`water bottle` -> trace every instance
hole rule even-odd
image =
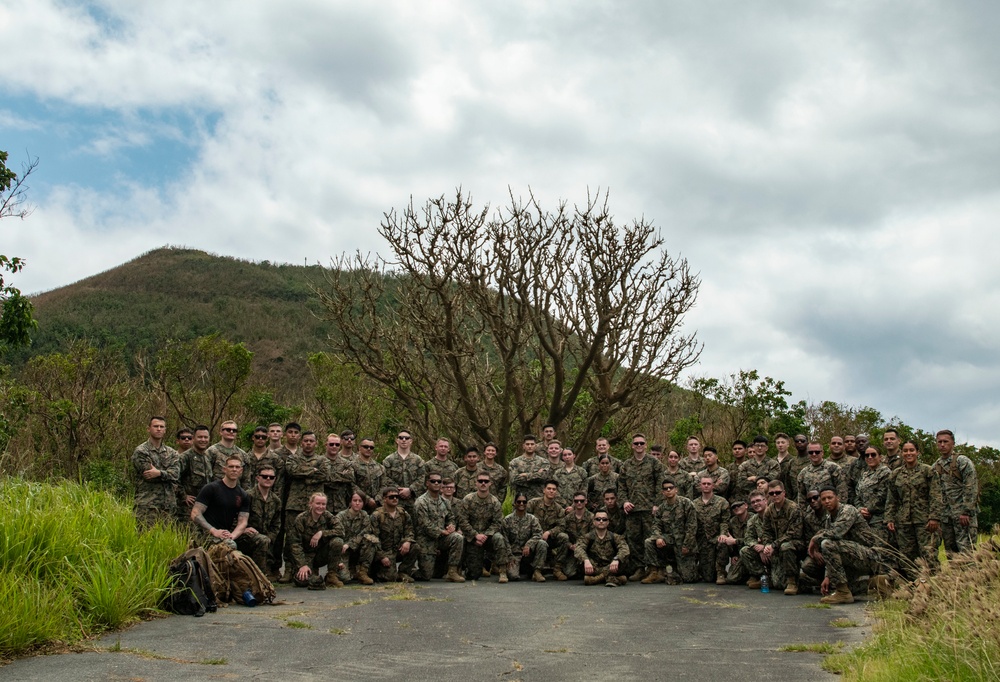
[[[761,587],[761,593],[769,593],[769,580],[767,574],[762,574],[760,579]]]
[[[251,590],[247,589],[242,596],[244,602],[246,606],[250,607],[254,607],[257,605],[257,601]]]

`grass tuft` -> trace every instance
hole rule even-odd
[[[786,645],[780,648],[779,651],[786,652],[803,652],[827,654],[831,654],[836,653],[842,649],[844,645],[843,642],[829,643],[831,642],[816,642],[814,643],[798,643]]]
[[[832,627],[841,628],[848,628],[859,627],[860,623],[857,622],[848,618],[838,618],[833,620],[829,623]]]

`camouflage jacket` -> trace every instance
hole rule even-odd
[[[453,475],[449,476],[455,481],[456,490],[455,497],[463,500],[465,496],[476,492],[475,481],[481,470],[478,467],[470,472],[466,466],[456,470]],[[501,494],[506,495],[506,490],[502,493],[497,493],[492,484],[489,492],[494,495],[499,499]],[[491,476],[491,483],[493,482]]]
[[[860,509],[865,507],[871,515],[868,523],[882,523],[886,508],[891,471],[886,465],[881,465],[873,471],[868,466],[857,481],[854,496],[855,501],[854,506]]]
[[[501,523],[502,532],[509,543],[512,552],[522,549],[532,540],[540,540],[542,531],[541,527],[536,517],[529,513],[519,517],[513,512],[504,517]]]
[[[577,519],[573,512],[568,513],[564,520],[564,527],[571,544],[577,542],[577,540],[593,530],[593,520],[594,514],[588,510],[584,510],[583,518]]]
[[[492,466],[488,466],[484,461],[479,464],[479,471],[489,474],[492,484],[490,490],[491,494],[495,495],[498,499],[503,500],[507,497],[508,473],[504,467],[496,463]]]
[[[663,467],[660,461],[651,456],[646,455],[641,461],[632,456],[624,462],[619,477],[619,504],[623,506],[629,501],[636,507],[633,511],[651,511],[661,498],[661,485],[663,478]]]
[[[349,507],[351,497],[356,489],[355,470],[353,462],[338,455],[334,458],[326,457],[327,476],[324,486],[328,499],[328,507],[337,512],[345,510]]]
[[[356,511],[349,509],[345,509],[336,514],[337,518],[343,529],[344,535],[344,542],[354,549],[356,549],[360,546],[365,535],[369,535],[371,540],[376,540],[371,531],[371,523],[369,515],[364,510]]]
[[[917,462],[913,468],[903,466],[891,472],[887,487],[888,494],[884,518],[885,522],[897,525],[924,525],[930,520],[943,520],[943,507],[938,480],[930,465]]]
[[[715,543],[720,535],[728,534],[728,524],[731,514],[728,501],[718,495],[713,495],[709,502],[705,503],[700,496],[692,501],[698,518],[698,538],[704,542]]]
[[[728,534],[737,541],[733,548],[734,551],[738,551],[744,544],[744,539],[746,532],[746,527],[750,519],[750,514],[743,521],[737,515],[731,515],[728,522]]]
[[[501,503],[495,496],[489,495],[485,498],[481,498],[475,493],[469,493],[462,500],[457,512],[457,525],[467,540],[472,541],[476,533],[491,536],[499,532],[503,516]]]
[[[811,465],[801,470],[798,477],[798,499],[805,499],[806,495],[809,490],[821,491],[824,487],[832,487],[837,491],[839,499],[844,503],[848,498],[848,490],[846,478],[837,464],[824,460],[818,465]]]
[[[773,545],[778,550],[784,542],[802,542],[802,521],[800,509],[796,503],[786,499],[781,509],[776,508],[773,503],[769,503],[762,514],[763,528],[763,544]]]
[[[663,540],[676,548],[686,548],[693,552],[697,548],[698,526],[698,516],[693,503],[690,499],[678,496],[673,504],[668,504],[665,500],[660,503],[656,515],[653,520],[650,538]]]
[[[425,544],[436,543],[441,534],[447,526],[452,525],[457,526],[451,505],[442,496],[435,499],[428,493],[423,493],[416,501],[414,507],[414,526],[418,540]]]
[[[604,502],[603,498],[604,492],[608,489],[613,489],[617,494],[618,488],[617,484],[619,475],[612,471],[605,475],[598,473],[588,478],[586,487],[588,498],[588,508],[594,511],[603,506]]]
[[[807,543],[818,533],[825,527],[827,515],[826,511],[821,507],[818,512],[814,510],[807,504],[800,507],[800,511],[802,520],[802,538]]]
[[[386,484],[384,467],[373,459],[366,462],[359,458],[353,462],[356,487],[355,491],[361,494],[366,503],[371,499],[381,502],[380,490]]]
[[[780,480],[780,466],[775,459],[766,456],[760,463],[756,458],[750,457],[741,465],[735,485],[735,499],[745,500],[756,487],[756,483],[746,480],[751,476],[757,478],[765,477],[768,481]]]
[[[325,493],[325,486],[328,474],[327,461],[325,454],[315,451],[310,456],[300,449],[296,454],[290,457],[286,463],[286,475],[289,481],[288,494],[285,507],[287,511],[303,511],[308,509],[308,502],[311,495],[315,493]]]
[[[694,479],[686,472],[680,469],[677,472],[671,473],[664,467],[663,476],[663,481],[670,480],[677,488],[679,496],[691,499],[694,497]]]
[[[415,544],[415,533],[411,516],[401,507],[397,507],[397,511],[395,516],[390,515],[385,508],[376,509],[369,518],[371,531],[379,540],[379,546],[376,552],[376,559],[379,560],[386,556],[393,558],[401,546],[406,542]]]
[[[549,469],[547,459],[536,456],[529,457],[522,455],[509,462],[509,479],[512,493],[524,492],[530,499],[540,496],[545,481],[549,476]]]
[[[432,474],[437,474],[444,478],[450,478],[454,479],[459,468],[457,464],[448,458],[443,461],[433,457],[424,462],[424,477],[428,476]]]
[[[177,500],[174,488],[180,477],[180,462],[178,453],[172,448],[161,443],[158,449],[148,440],[135,448],[131,457],[133,480],[135,491],[134,505],[136,509],[153,510],[166,514],[173,514],[177,506]],[[160,476],[148,481],[142,477],[142,473],[154,467],[161,472]]]
[[[248,527],[253,528],[260,533],[269,537],[272,541],[276,540],[282,521],[282,507],[280,494],[273,488],[265,500],[255,487],[247,492],[249,511]]]
[[[389,455],[383,460],[382,465],[385,470],[385,483],[408,488],[412,491],[412,497],[408,500],[400,499],[400,503],[410,507],[415,503],[415,499],[425,492],[426,466],[424,461],[416,453],[410,453],[405,459],[397,452]]]
[[[597,531],[591,531],[577,541],[574,556],[582,562],[589,560],[594,566],[606,566],[616,559],[621,563],[629,557],[629,548],[623,536],[608,531],[603,539],[597,536]]]
[[[696,459],[687,455],[679,460],[678,465],[679,469],[686,472],[689,476],[694,473],[706,468],[705,460],[700,456]]]
[[[308,557],[315,553],[317,549],[310,546],[311,539],[317,532],[321,532],[324,539],[335,538],[343,539],[344,531],[335,515],[328,511],[324,511],[318,519],[313,519],[310,511],[304,511],[297,516],[289,532],[290,538],[289,542],[293,558],[299,568],[309,565],[310,561]]]
[[[717,496],[724,497],[728,495],[731,486],[729,472],[721,466],[717,466],[714,471],[710,471],[706,468],[697,472],[696,477],[692,480],[696,481],[705,476],[710,476],[714,482],[714,491]]]
[[[557,500],[550,505],[546,505],[544,497],[538,497],[529,500],[526,511],[537,518],[541,526],[542,532],[551,532],[555,533],[564,532],[564,518],[566,514],[565,509]]]
[[[858,505],[855,501],[851,501],[856,493],[856,487],[861,477],[868,469],[865,459],[843,454],[838,460],[831,456],[827,461],[838,465],[841,469],[841,474],[844,479],[848,494],[848,503],[860,507],[865,505]],[[843,497],[841,501],[845,501]]]
[[[213,475],[216,480],[222,480],[226,461],[231,456],[238,456],[242,460],[243,466],[243,470],[240,481],[240,486],[246,489],[251,487],[252,465],[246,453],[243,449],[236,445],[229,447],[224,446],[221,441],[212,445],[207,449],[207,453],[212,457],[213,463]]]
[[[752,547],[758,544],[764,545],[764,528],[762,516],[752,512],[748,517],[743,536],[743,545]]]
[[[879,543],[878,538],[871,531],[867,523],[855,506],[844,504],[840,504],[835,514],[827,514],[825,528],[817,534],[816,538],[855,542],[868,547],[873,547]]]
[[[286,459],[276,451],[268,450],[259,459],[252,451],[247,453],[248,467],[251,469],[249,477],[252,486],[256,484],[256,477],[264,467],[270,467],[274,469],[275,475],[275,482],[272,489],[278,493],[279,497],[283,495],[286,486],[285,465]]]
[[[202,488],[214,479],[213,462],[211,457],[207,452],[199,453],[194,448],[190,448],[179,455],[179,478],[182,495],[190,495],[196,497]]]
[[[948,459],[940,458],[931,466],[937,478],[943,505],[942,521],[957,521],[959,516],[967,515],[975,519],[977,515],[978,501],[978,488],[977,475],[974,464],[969,458],[963,455],[957,455],[953,453]]]
[[[583,491],[587,491],[587,477],[585,469],[580,466],[574,466],[573,471],[568,471],[563,467],[559,469],[553,474],[553,478],[559,483],[560,496],[568,503],[577,492]]]

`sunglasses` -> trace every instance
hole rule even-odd
[[[488,484],[492,482],[488,479],[486,480],[477,480],[477,484]]]
[[[408,436],[397,436],[397,440],[400,440],[407,441],[412,439],[412,437]]]
[[[183,441],[188,441],[193,440],[193,436],[187,435],[183,436],[179,436],[178,440]]]
[[[808,449],[807,454],[823,454],[823,451],[821,450],[809,450]]]
[[[221,431],[224,432],[229,432],[234,433],[238,430],[234,428],[222,428]]]
[[[438,485],[442,483],[442,479],[431,479],[426,482],[429,484],[436,484]]]
[[[375,446],[371,445],[360,445],[361,449],[368,450],[373,450]]]
[[[256,434],[251,437],[255,440],[265,440],[269,437],[265,434]]]
[[[386,496],[386,499],[398,500],[399,499],[399,495],[393,494],[391,494]]]
[[[771,491],[767,493],[769,494],[767,495],[774,497],[779,496],[784,494],[784,491]]]
[[[819,499],[819,498],[818,494],[814,496],[807,496],[806,499],[809,502],[815,501]]]
[[[586,501],[586,499],[575,499],[572,501],[576,504],[584,504]]]
[[[596,517],[595,516],[594,521],[595,522],[607,523],[610,519],[601,517]]]
[[[646,442],[644,441],[633,441],[632,445],[635,446],[641,446],[646,445]]]
[[[265,480],[273,480],[277,477],[275,475],[271,475],[259,474],[258,477]]]
[[[527,500],[517,500],[512,504],[519,505],[525,505],[527,504]]]

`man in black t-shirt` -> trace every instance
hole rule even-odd
[[[243,533],[247,526],[249,517],[249,506],[246,493],[239,485],[240,478],[243,472],[243,461],[238,455],[232,455],[226,459],[222,479],[214,481],[204,486],[199,493],[191,513],[192,521],[207,533],[205,545],[223,542],[236,549],[236,541]]]

